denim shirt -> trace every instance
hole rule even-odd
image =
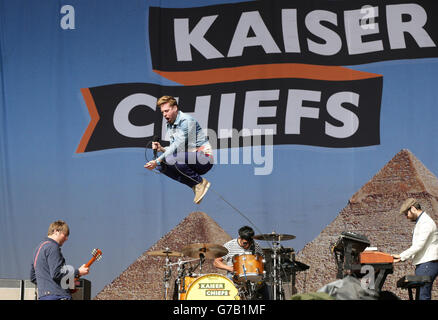
[[[167,123],[167,129],[170,139],[170,145],[165,148],[165,152],[156,159],[160,162],[168,156],[178,152],[195,152],[202,146],[205,151],[211,151],[211,147],[208,138],[199,124],[193,117],[178,110],[178,114],[173,124]]]

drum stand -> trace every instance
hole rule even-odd
[[[178,267],[177,268],[177,272],[176,287],[178,291],[178,295],[182,294],[180,293],[185,293],[185,277],[194,275],[193,272],[198,268],[193,268],[190,266],[188,270],[185,268],[186,264],[195,261],[199,259],[194,259],[186,261],[181,261],[181,259],[179,259],[177,263]],[[201,259],[199,266],[200,264],[200,274],[202,270],[202,261]],[[178,298],[179,300],[179,295]]]
[[[176,283],[178,290],[179,290],[181,282],[185,280],[186,272],[185,265],[190,262],[194,261],[199,259],[195,259],[187,261],[183,261],[179,257],[178,262],[172,263],[170,263],[170,260],[168,255],[167,254],[165,259],[164,274],[163,280],[164,292],[164,299],[168,301],[168,294],[170,285],[171,273],[172,275],[171,268],[172,266],[177,265],[177,276]],[[184,282],[183,285],[184,287]]]
[[[247,300],[253,300],[256,296],[256,285],[255,283],[248,280],[246,283],[247,293]]]
[[[278,234],[273,231],[272,233],[268,234],[263,234],[255,235],[252,239],[267,241],[272,241],[273,245],[268,250],[269,253],[271,253],[271,263],[269,264],[272,268],[269,273],[269,276],[272,280],[272,291],[270,290],[273,296],[273,300],[285,300],[285,292],[283,286],[283,278],[286,273],[285,267],[282,260],[285,256],[284,248],[280,245],[280,241],[283,241],[295,239],[295,235],[285,234]]]
[[[243,285],[239,286],[239,291],[242,293],[238,294],[242,297],[245,297],[246,300],[251,300],[254,298],[255,292],[255,283],[254,283],[249,280],[248,281],[245,264],[243,264],[242,267],[244,274],[245,281]]]

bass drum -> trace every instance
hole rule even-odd
[[[181,282],[180,285],[178,292],[179,292],[178,300],[186,300],[186,296],[188,287],[196,280],[196,277],[189,276],[185,276]]]
[[[186,295],[185,300],[240,300],[238,289],[237,289],[232,281],[226,277],[218,274],[207,274],[200,277],[193,281],[187,291]]]

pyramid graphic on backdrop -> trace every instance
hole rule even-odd
[[[368,182],[350,198],[347,205],[331,223],[312,241],[305,246],[297,255],[297,259],[311,266],[308,270],[297,275],[297,292],[312,292],[335,280],[337,270],[334,257],[330,249],[331,245],[335,243],[343,231],[349,231],[364,235],[370,240],[371,246],[377,247],[379,251],[394,254],[398,254],[411,246],[413,223],[407,220],[405,216],[399,214],[400,205],[408,197],[416,198],[421,204],[423,209],[438,223],[438,178],[424,166],[409,150],[403,149],[398,153]],[[396,287],[396,281],[406,274],[414,274],[414,267],[411,260],[394,264],[394,273],[388,276],[382,289],[394,293],[402,299],[408,299],[407,291]],[[434,286],[432,298],[438,299],[438,288]]]
[[[173,251],[180,251],[187,245],[195,243],[215,243],[221,245],[232,239],[213,219],[203,212],[193,212],[184,219],[173,229],[169,232],[145,252],[123,272],[115,279],[98,293],[94,299],[101,300],[164,300],[164,291],[163,282],[165,258],[158,256],[150,256],[146,252],[161,250],[168,248]],[[202,273],[218,273],[225,274],[213,267],[211,259],[206,259],[202,269]],[[177,273],[175,265],[171,270],[172,274],[168,296],[170,300],[174,291],[174,283]],[[183,261],[193,260],[193,258],[187,257],[182,257]],[[178,258],[171,256],[171,262],[177,262]]]

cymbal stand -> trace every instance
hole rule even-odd
[[[280,243],[281,242],[273,241],[273,255],[271,256],[273,261],[272,277],[273,279],[273,299],[276,300],[284,300],[284,296],[282,280],[281,273],[281,255],[279,254],[280,246],[279,247]]]
[[[273,270],[272,268],[273,276],[272,274],[273,280],[273,299],[276,300],[277,300],[277,287],[278,283],[277,272],[277,262],[278,252],[278,248],[276,244],[278,244],[277,242],[273,242],[273,253],[272,257],[273,263]]]
[[[180,297],[179,295],[183,292],[185,284],[184,285],[185,277],[185,262],[181,261],[181,258],[179,258],[177,264],[177,272],[176,287],[178,291],[178,300]],[[181,281],[183,281],[182,284],[181,286]]]
[[[290,291],[292,295],[296,294],[296,275],[297,271],[295,267],[294,267],[291,273],[289,280],[291,284],[290,286],[291,290]],[[285,259],[285,261],[289,260],[290,261],[295,265],[295,252],[293,251],[289,253],[289,257]]]
[[[163,279],[164,291],[164,296],[165,300],[168,300],[168,293],[170,284],[169,283],[171,276],[171,266],[169,256],[170,255],[166,254],[165,263],[164,275]],[[170,251],[168,250],[170,249],[166,248],[167,251]]]

